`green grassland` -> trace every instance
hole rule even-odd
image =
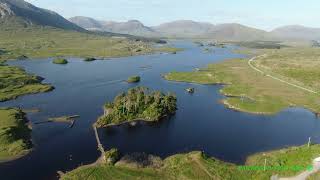
[[[320,145],[312,145],[309,147],[306,145],[298,147],[292,147],[285,149],[277,150],[258,154],[250,156],[247,160],[246,165],[249,166],[253,166],[264,165],[265,160],[267,160],[266,167],[273,167],[274,169],[257,173],[251,171],[253,179],[267,179],[273,175],[277,174],[281,177],[289,177],[294,176],[304,171],[309,170],[312,166],[312,162],[315,158],[320,157]],[[289,169],[283,169],[279,168],[278,170],[273,170],[277,167],[287,168]]]
[[[286,108],[294,106],[303,107],[311,110],[315,112],[320,112],[320,96],[317,94],[310,93],[273,79],[250,68],[247,59],[232,59],[215,64],[211,64],[201,70],[192,72],[174,72],[170,73],[165,76],[166,80],[197,83],[206,84],[228,84],[221,89],[221,93],[228,96],[223,102],[229,107],[241,111],[253,113],[276,113]],[[253,64],[260,69],[262,68],[267,73],[296,84],[313,88],[315,91],[319,86],[317,79],[317,69],[320,65],[319,57],[320,51],[315,48],[285,48],[278,50],[261,50],[254,53],[261,54],[268,54],[265,58],[258,58]]]
[[[241,42],[231,42],[231,44],[234,44],[243,47],[253,49],[279,49],[284,48],[289,46],[281,43],[283,42],[271,41],[243,41]]]
[[[284,79],[289,80],[294,83],[299,85],[306,86],[312,89],[316,90],[320,90],[320,82],[319,84],[320,72],[319,70],[320,66],[320,48],[310,48],[303,47],[299,48],[287,48],[282,50],[278,50],[270,51],[265,52],[266,56],[260,58],[255,61],[255,65],[264,71],[269,73],[274,74]]]
[[[200,152],[192,152],[185,154],[177,154],[169,157],[159,162],[159,159],[154,163],[148,157],[148,166],[139,167],[130,165],[133,163],[124,163],[122,159],[113,166],[105,164],[90,166],[86,166],[80,167],[62,176],[62,180],[95,179],[185,179],[191,180],[195,179],[240,180],[253,180],[257,179],[262,180],[268,180],[273,175],[278,175],[281,177],[296,175],[305,170],[311,165],[313,159],[320,155],[320,145],[314,145],[309,148],[306,146],[296,147],[264,153],[260,153],[249,157],[245,165],[246,166],[238,166],[234,164],[223,162],[214,158],[209,157]],[[263,168],[264,166],[265,159],[267,159],[266,167],[270,167],[265,172]],[[249,169],[245,169],[242,167],[258,167],[258,170]],[[281,167],[284,169],[278,168],[281,170],[276,170],[277,167]]]
[[[157,52],[169,52],[178,51],[179,49],[171,47],[165,46],[158,48],[151,46],[158,40],[154,39],[149,39],[131,36],[113,34],[111,33],[102,33],[82,32],[72,31],[54,28],[35,25],[28,25],[19,18],[13,18],[10,20],[4,20],[0,19],[0,60],[16,59],[29,57],[30,58],[55,57],[66,57],[70,56],[75,57],[93,57],[102,58],[113,57],[128,56],[152,53]]]
[[[26,73],[23,69],[16,67],[10,66],[3,64],[0,63],[0,102],[16,98],[23,95],[50,91],[53,87],[49,85],[43,84],[41,84],[42,79],[39,77],[32,75]]]
[[[70,56],[75,57],[112,57],[127,56],[150,53],[154,51],[149,43],[121,37],[110,37],[93,34],[76,32],[74,31],[69,31],[47,27],[34,27],[33,26],[26,28],[21,28],[13,30],[12,29],[6,30],[0,30],[0,36],[1,40],[0,45],[1,52],[0,59],[4,60],[13,59],[19,59],[19,57],[24,56],[31,58]]]
[[[31,146],[31,140],[30,142],[31,134],[30,136],[31,131],[26,124],[26,120],[25,115],[22,111],[15,109],[0,109],[0,162],[3,161],[14,159],[27,153],[29,150]]]

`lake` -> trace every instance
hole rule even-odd
[[[160,75],[173,71],[188,71],[227,59],[246,57],[232,52],[233,47],[223,48],[214,48],[214,53],[205,53],[202,48],[191,42],[178,41],[173,44],[186,50],[177,54],[159,54],[120,58],[112,58],[102,61],[86,62],[76,58],[70,58],[68,65],[53,65],[49,59],[10,62],[10,64],[20,66],[30,72],[45,78],[44,82],[52,84],[56,89],[52,92],[21,97],[15,100],[0,103],[2,107],[10,106],[21,107],[26,109],[39,108],[41,112],[27,114],[33,125],[32,138],[34,145],[34,150],[29,155],[14,161],[0,164],[1,179],[57,179],[57,171],[68,171],[81,165],[94,162],[100,156],[97,146],[92,125],[103,112],[102,107],[106,101],[112,101],[117,94],[135,86],[145,86],[155,90],[176,93],[178,100],[178,109],[176,115],[157,124],[140,124],[134,127],[122,126],[98,130],[106,150],[114,146],[124,154],[134,152],[143,152],[153,154],[163,158],[178,153],[199,150],[203,151],[207,154],[225,161],[242,164],[247,156],[254,153],[296,145],[306,144],[310,136],[314,142],[320,142],[320,120],[310,111],[299,108],[289,108],[273,116],[251,114],[238,112],[226,108],[219,101],[224,98],[219,92],[222,86],[193,84],[170,82],[163,79]],[[69,128],[69,124],[55,123],[35,124],[51,117],[57,117],[67,115],[80,115],[73,128]],[[142,79],[139,84],[129,84],[123,81],[133,75],[140,75]],[[184,90],[190,87],[195,88],[195,93],[191,95]]]

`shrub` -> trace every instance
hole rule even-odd
[[[68,64],[68,61],[66,59],[60,58],[56,58],[58,59],[54,59],[53,62],[55,64]]]
[[[89,57],[87,58],[85,58],[84,61],[89,62],[97,60],[95,59],[97,58]]]
[[[110,149],[109,151],[105,152],[105,156],[106,162],[108,165],[113,165],[119,160],[120,156],[120,154],[118,150],[114,148]]]
[[[141,79],[140,76],[132,76],[128,78],[127,82],[130,83],[135,83],[140,82]]]

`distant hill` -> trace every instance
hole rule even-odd
[[[89,30],[94,31],[99,31],[99,34],[104,35],[113,35],[131,37],[130,35],[143,37],[157,37],[180,38],[207,38],[219,40],[240,41],[265,40],[320,40],[320,28],[314,28],[295,25],[281,27],[269,32],[249,27],[239,24],[220,24],[216,25],[208,23],[188,20],[182,20],[165,23],[157,26],[149,27],[136,20],[131,20],[127,22],[102,21],[87,17],[82,17],[80,16],[71,18],[68,20],[56,13],[52,11],[36,7],[33,5],[23,0],[0,0],[0,29],[10,29],[10,27],[17,28],[32,26],[36,25],[53,27],[66,30],[85,31]],[[128,36],[123,34],[129,34]]]
[[[155,31],[159,32],[162,35],[168,37],[175,37],[179,38],[184,37],[199,37],[204,35],[210,32],[214,29],[214,25],[209,23],[197,22],[189,20],[178,20],[180,21],[175,21],[167,23],[161,24],[162,25],[152,27]]]
[[[163,35],[169,37],[192,37],[207,38],[211,38],[219,40],[237,40],[235,41],[244,40],[257,40],[264,39],[267,32],[258,29],[252,28],[239,24],[224,24],[214,25],[209,23],[197,22],[185,20],[181,21],[176,21],[168,23],[163,24],[152,28],[159,32]]]
[[[75,16],[77,17],[73,17],[69,19],[69,21],[79,26],[88,30],[102,30],[103,28],[102,23],[92,18],[80,16]]]
[[[70,18],[69,21],[73,22],[79,26],[88,30],[101,31],[117,33],[124,34],[128,34],[138,36],[145,36],[150,37],[159,36],[159,34],[149,27],[145,26],[140,22],[136,20],[131,20],[127,22],[123,22],[105,21],[101,21],[86,17],[77,16],[77,17]]]
[[[219,40],[223,40],[242,41],[263,40],[267,38],[267,32],[265,31],[253,28],[239,24],[232,23],[230,24],[220,24],[215,26],[210,32],[205,35],[205,37],[208,37],[213,38]]]
[[[33,5],[23,0],[0,0],[0,26],[2,25],[9,26],[13,24],[18,25],[28,26],[35,25],[45,26],[49,26],[57,28],[69,30],[84,31],[84,29],[70,22],[58,14],[52,11],[36,7]]]
[[[265,31],[260,30],[248,27],[238,24],[226,24],[216,25],[208,23],[203,22],[199,22],[188,20],[182,20],[165,23],[158,26],[148,27],[144,25],[140,22],[136,20],[132,20],[127,22],[101,21],[86,17],[74,17],[69,19],[72,22],[88,30],[104,31],[109,32],[117,33],[128,34],[139,36],[152,37],[158,37],[181,38],[211,38],[223,40],[256,40],[264,38],[266,33]]]
[[[276,29],[270,32],[270,35],[277,38],[283,39],[302,40],[320,40],[320,28],[313,28],[297,25],[293,25],[289,26],[284,26]]]

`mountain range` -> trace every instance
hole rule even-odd
[[[86,17],[79,16],[68,19],[79,26],[89,30],[102,31],[135,35],[139,36],[156,37],[183,38],[211,38],[219,40],[249,41],[250,40],[320,40],[320,28],[313,28],[295,25],[285,26],[277,28],[271,31],[266,31],[234,23],[218,24],[217,25],[204,22],[199,22],[188,20],[180,20],[166,23],[155,26],[149,27],[136,20],[131,20],[127,22],[101,21]]]
[[[188,20],[182,20],[170,22],[150,27],[146,26],[138,20],[131,20],[127,22],[104,21],[98,20],[92,18],[79,16],[71,18],[68,20],[55,12],[37,7],[23,0],[0,0],[0,29],[6,29],[14,24],[16,29],[18,24],[20,28],[36,25],[53,27],[67,30],[82,31],[108,32],[120,34],[127,34],[136,36],[153,37],[178,38],[208,38],[218,40],[243,41],[260,40],[320,40],[320,28],[312,28],[296,25],[280,27],[272,31],[266,31],[234,23],[224,24],[214,24],[203,22],[199,22]]]

